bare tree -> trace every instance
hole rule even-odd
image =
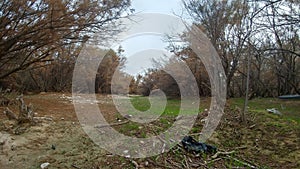
[[[263,43],[261,50],[265,57],[269,59],[272,66],[271,68],[276,76],[277,82],[276,81],[277,95],[296,93],[300,94],[299,83],[300,85],[299,76],[297,71],[297,61],[299,58],[300,51],[299,26],[300,28],[299,19],[300,13],[299,9],[300,5],[299,1],[292,1],[284,0],[272,1],[266,0],[268,1],[262,1],[264,8],[259,13],[255,23],[259,29],[259,30],[264,32],[264,36],[257,36],[261,37],[260,42]]]
[[[250,11],[248,4],[243,1],[233,1],[203,0],[199,1],[193,0],[183,1],[184,5],[187,10],[189,14],[199,26],[207,35],[210,39],[213,45],[216,49],[222,61],[227,77],[227,86],[230,87],[232,82],[232,79],[238,69],[239,62],[243,54],[246,52],[245,47],[247,43],[248,38],[251,36],[252,28],[251,16],[249,15]],[[228,95],[233,96],[234,94],[232,90],[228,90]]]

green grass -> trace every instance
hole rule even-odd
[[[151,107],[151,111],[147,112],[148,113],[154,113],[152,114],[157,115],[160,117],[155,121],[151,122],[153,126],[157,126],[153,128],[152,127],[150,134],[150,136],[152,131],[156,134],[163,132],[170,128],[173,124],[175,119],[179,114],[181,106],[181,101],[178,99],[168,99],[165,108],[162,110],[154,106],[156,105],[155,102],[152,108],[151,106],[148,97],[145,97],[135,96],[130,98],[130,100],[134,108],[139,111],[143,112],[148,111]],[[130,136],[132,135],[136,135],[139,137],[145,138],[148,135],[146,130],[150,128],[138,128],[141,126],[137,123],[131,122],[130,123],[123,125],[118,131],[122,133]],[[183,116],[184,115],[199,114],[203,109],[208,108],[209,105],[205,104],[202,104],[200,108],[193,108],[189,109],[189,107],[185,109],[181,112]],[[135,116],[135,114],[140,112],[136,112],[128,110],[127,114],[129,114]],[[190,106],[193,107],[195,106]]]
[[[263,121],[266,126],[284,129],[286,128],[284,120],[290,124],[296,124],[293,126],[299,126],[300,122],[300,100],[287,101],[271,98],[263,98],[261,99],[254,99],[249,101],[249,110],[252,114],[261,115],[263,116],[258,116]],[[154,113],[156,115],[160,115],[159,119],[152,124],[155,126],[159,126],[154,131],[158,133],[165,131],[174,124],[174,120],[179,114],[181,101],[178,99],[169,99],[163,112],[154,108],[150,113]],[[131,102],[134,108],[140,111],[147,111],[150,107],[150,103],[147,97],[131,97]],[[145,138],[147,134],[144,130],[139,129],[138,123],[130,123],[123,126],[120,132],[125,133],[132,135],[137,132],[139,136]],[[200,113],[204,109],[209,108],[210,104],[210,97],[205,99],[201,99],[200,107],[197,112],[187,109],[182,113],[185,114]],[[243,108],[244,102],[244,98],[232,98],[227,101],[232,109],[235,109],[236,107]],[[280,116],[269,113],[265,110],[269,108],[276,108],[283,113],[283,116]],[[232,146],[236,144],[234,141],[229,141],[227,146]],[[191,132],[193,133],[199,131],[199,128],[192,128]],[[128,112],[128,114],[132,114],[134,117],[134,112]],[[272,120],[263,120],[268,118]]]
[[[255,99],[249,100],[248,110],[252,112],[260,113],[264,113],[273,118],[280,118],[275,115],[271,114],[270,114],[265,110],[268,109],[275,108],[280,111],[283,115],[281,118],[288,120],[292,122],[300,123],[300,100],[283,100],[272,98],[259,98]],[[244,99],[242,98],[233,98],[229,100],[229,102],[231,107],[234,108],[237,106],[241,108],[243,108],[244,104]]]
[[[151,108],[149,107],[151,106],[149,101],[147,97],[142,97],[134,96],[136,97],[131,97],[131,100],[130,100],[132,104],[136,109],[141,111],[145,111]]]
[[[163,113],[161,113],[161,110],[157,109],[156,108],[154,104],[154,107],[152,109],[154,114],[162,114],[162,117],[163,116],[170,116],[175,117],[179,114],[181,106],[181,100],[177,99],[168,99],[167,102],[165,109],[164,108]],[[145,111],[149,110],[151,106],[149,101],[148,97],[142,97],[134,96],[136,97],[131,97],[131,100],[130,100],[135,109],[139,110],[140,111]],[[192,104],[192,100],[191,103],[189,103],[187,104],[191,106],[191,109],[187,108],[186,108],[180,113],[188,115],[191,114],[197,114],[205,109],[209,107],[209,104],[200,102],[201,103],[199,109],[198,109],[195,111]],[[130,112],[127,113],[131,114]]]
[[[261,99],[254,99],[249,101],[249,111],[253,114],[259,115],[258,117],[263,121],[265,125],[271,127],[280,128],[280,130],[285,131],[285,128],[289,130],[289,127],[284,125],[286,121],[290,124],[296,124],[292,126],[299,126],[300,122],[300,100],[287,101],[271,98],[263,98]],[[170,128],[173,124],[175,119],[178,115],[180,108],[181,101],[178,99],[169,99],[163,112],[160,110],[155,111],[155,106],[150,113],[158,114],[160,115],[159,119],[152,123],[155,126],[159,126],[153,129],[155,133],[160,133]],[[123,126],[120,132],[125,133],[128,135],[133,135],[137,133],[139,137],[145,138],[148,135],[146,131],[139,129],[139,125],[136,123],[130,123]],[[147,111],[150,107],[150,103],[147,97],[131,97],[131,102],[135,109],[142,111]],[[201,113],[203,109],[208,109],[210,105],[210,98],[201,99],[200,107],[196,113],[191,110],[186,109],[183,114]],[[227,101],[231,108],[235,109],[236,107],[243,108],[244,102],[244,98],[232,98]],[[283,116],[280,116],[269,113],[265,110],[269,108],[276,108],[283,113]],[[237,143],[234,141],[227,141],[227,146],[233,146]],[[191,133],[199,132],[199,128],[194,127],[191,129]],[[134,112],[128,112],[128,114],[132,114],[134,117]]]
[[[131,100],[132,105],[138,110],[141,111],[145,111],[149,110],[151,106],[148,97],[132,97]],[[163,111],[163,115],[173,116],[177,116],[179,112],[180,108],[180,100],[168,100],[165,109]],[[158,114],[158,113],[161,114],[161,110],[156,109],[156,107],[154,106],[151,113]]]
[[[274,98],[257,98],[255,99],[249,100],[248,111],[255,113],[262,113],[267,116],[275,120],[283,119],[296,124],[300,124],[300,100],[282,100]],[[166,106],[164,110],[158,110],[155,106],[151,108],[151,113],[162,115],[159,117],[167,117],[167,119],[173,118],[178,116],[180,110],[180,106],[181,102],[179,99],[168,99]],[[149,110],[151,106],[148,97],[131,97],[131,102],[135,109],[141,111],[145,111]],[[210,98],[203,98],[200,102],[200,106],[197,111],[193,110],[186,109],[181,113],[186,115],[191,114],[197,114],[201,112],[205,109],[208,109],[210,105]],[[241,110],[244,105],[244,98],[232,98],[227,101],[229,103],[230,107],[234,109],[238,106]],[[266,109],[270,109],[275,108],[279,110],[284,116],[278,116],[267,112]],[[169,120],[162,120],[161,122],[165,124],[169,122]],[[128,112],[128,114],[134,114],[134,112]],[[278,124],[271,124],[276,126]]]

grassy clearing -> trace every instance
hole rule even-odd
[[[249,101],[249,109],[247,109],[251,112],[261,113],[265,113],[266,115],[270,115],[270,117],[274,117],[276,119],[277,117],[273,115],[267,113],[266,109],[276,108],[278,110],[283,114],[282,118],[300,124],[300,100],[283,100],[272,98],[256,98],[258,99],[253,99]],[[244,104],[244,100],[240,98],[234,98],[229,100],[229,101],[231,108],[235,108],[235,106],[242,108]]]
[[[176,116],[179,114],[181,101],[179,100],[181,99],[168,99],[167,102],[165,109],[163,111],[162,116]],[[131,97],[131,100],[130,100],[132,104],[137,110],[142,111],[147,111],[151,106],[148,97],[142,97],[134,96],[136,97]],[[196,113],[197,114],[205,109],[209,108],[210,99],[208,98],[204,98],[206,99],[201,99],[201,101],[199,109],[195,112],[192,110],[186,109],[181,113],[186,114],[192,114]],[[150,113],[152,113],[156,114],[157,113],[162,113],[160,112],[154,111]],[[154,105],[154,109],[155,111],[155,107]],[[192,102],[193,101],[189,102],[192,103]]]
[[[285,101],[277,99],[271,98],[264,98],[262,99],[254,99],[249,101],[249,105],[248,109],[250,118],[257,118],[257,120],[262,123],[267,127],[272,127],[279,128],[282,130],[287,129],[291,127],[300,129],[300,100]],[[160,118],[151,124],[158,126],[159,130],[156,130],[156,132],[160,132],[166,130],[172,125],[180,110],[180,106],[181,102],[179,99],[169,99],[165,108],[162,114],[159,109],[156,113],[155,108],[152,113],[156,114],[161,113]],[[142,111],[147,111],[151,106],[149,101],[147,97],[132,97],[131,102],[136,109]],[[228,100],[229,110],[224,111],[236,111],[237,107],[242,108],[244,104],[244,100],[241,98],[235,98]],[[202,98],[200,106],[198,112],[193,112],[189,110],[184,110],[183,114],[197,113],[201,114],[204,109],[209,109],[210,103],[210,98]],[[128,133],[125,131],[130,131],[130,135],[135,131],[141,132],[138,124],[131,122],[127,125],[123,126],[121,133]],[[268,113],[266,110],[268,108],[275,108],[282,112],[283,116],[280,116]],[[196,125],[192,128],[191,133],[196,133],[200,131],[202,126]],[[231,140],[224,144],[231,146],[235,144],[235,140]],[[233,116],[238,116],[240,112],[236,112]],[[291,124],[292,126],[286,125]],[[134,113],[128,112],[130,114]]]
[[[139,137],[154,136],[170,128],[173,124],[180,111],[181,111],[182,115],[187,115],[196,114],[196,115],[200,113],[205,109],[209,108],[209,104],[210,100],[209,98],[204,99],[203,104],[201,104],[200,108],[196,109],[192,108],[191,109],[187,108],[183,110],[180,110],[181,105],[181,101],[178,99],[168,99],[165,108],[162,110],[156,107],[154,102],[152,108],[148,97],[141,97],[135,96],[130,98],[130,100],[135,109],[139,111],[144,112],[149,110],[151,111],[146,113],[152,113],[159,116],[160,117],[156,120],[148,124],[139,124],[131,121],[125,125],[121,127],[116,127],[116,129],[120,132],[129,136],[130,136],[134,135]],[[129,111],[126,113],[135,116],[136,112]],[[200,131],[197,129],[193,129],[193,131]],[[119,119],[122,116],[118,116]]]
[[[207,142],[215,145],[222,151],[236,151],[229,156],[225,156],[218,160],[213,159],[209,156],[203,155],[201,159],[189,154],[182,150],[177,148],[172,150],[168,153],[153,157],[155,163],[163,165],[175,166],[175,168],[181,168],[176,166],[186,167],[184,158],[188,158],[192,161],[204,162],[210,167],[233,168],[240,167],[245,168],[245,163],[252,164],[260,168],[296,168],[300,166],[298,161],[300,152],[299,148],[300,124],[300,100],[284,101],[270,98],[256,99],[250,100],[247,116],[247,124],[241,124],[238,117],[240,113],[236,107],[242,108],[244,103],[243,98],[235,98],[229,100],[223,117],[217,129],[213,135]],[[124,125],[122,132],[129,135],[140,135],[142,132],[144,137],[155,135],[168,129],[174,123],[174,119],[178,114],[180,107],[180,100],[168,100],[167,105],[159,120],[153,123],[154,128],[148,126],[141,129],[134,128],[134,132],[140,134],[133,134],[132,123]],[[201,105],[199,109],[199,117],[189,134],[197,134],[203,128],[203,123],[199,121],[206,116],[206,113],[201,113],[204,109],[208,109],[210,104],[210,99],[201,99]],[[151,107],[147,97],[135,97],[130,99],[136,109],[145,111]],[[280,116],[271,114],[266,111],[267,108],[277,108],[284,116]],[[167,158],[171,163],[163,164]],[[187,111],[186,114],[191,113]]]
[[[281,118],[292,121],[292,122],[296,122],[300,124],[300,100],[282,100],[271,98],[261,98],[259,99],[253,99],[249,101],[248,110],[249,112],[258,113],[264,113],[265,115],[275,119]],[[179,99],[169,99],[165,108],[161,116],[169,116],[174,117],[178,115],[180,108],[180,103],[181,103]],[[151,105],[147,97],[132,97],[131,102],[136,109],[141,111],[145,111],[149,109]],[[228,104],[229,104],[231,109],[235,109],[236,107],[243,108],[244,102],[244,98],[233,98],[228,100]],[[210,103],[210,98],[202,98],[200,104],[199,110],[197,113],[203,112],[205,109],[209,109]],[[278,116],[267,113],[266,109],[270,109],[275,108],[279,110],[283,115],[282,117],[278,117]],[[182,114],[188,114],[193,113],[187,110]],[[159,112],[153,111],[153,113],[161,113]]]

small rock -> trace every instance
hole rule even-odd
[[[40,168],[41,166],[41,169],[43,169],[47,168],[47,167],[51,164],[47,162],[42,164],[41,164]]]
[[[150,164],[149,163],[148,161],[145,161],[145,165],[146,167]]]
[[[61,118],[62,121],[66,119],[62,118]]]

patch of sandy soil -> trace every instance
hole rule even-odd
[[[47,93],[29,96],[24,96],[24,99],[27,104],[32,103],[37,117],[47,117],[53,119],[53,121],[43,120],[32,126],[28,126],[24,125],[16,129],[16,122],[6,120],[6,117],[1,113],[0,118],[0,163],[1,169],[23,168],[40,168],[40,165],[44,163],[50,163],[49,168],[85,168],[89,166],[92,167],[96,159],[106,154],[106,152],[95,145],[83,131],[77,119],[72,102],[70,94]],[[101,104],[107,104],[100,109],[106,114],[106,118],[111,121],[115,120],[115,111],[114,106],[112,106],[108,96],[98,96],[101,101]],[[18,105],[11,105],[10,107],[14,112],[18,111]],[[0,107],[0,112],[4,111],[4,107]],[[17,135],[15,134],[17,130],[21,133]]]

